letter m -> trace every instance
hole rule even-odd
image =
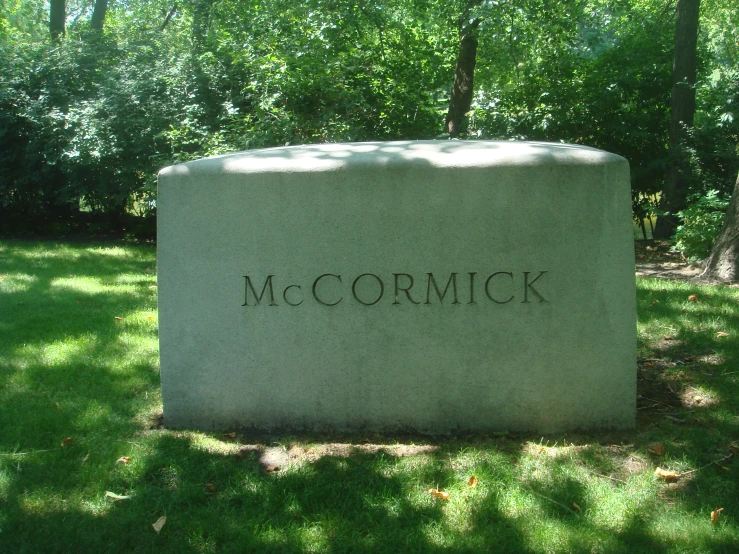
[[[248,300],[250,289],[256,301],[255,305],[259,305],[268,287],[269,286],[270,306],[275,306],[279,305],[275,303],[272,279],[275,275],[269,275],[266,280],[260,294],[258,296],[249,276],[248,276],[244,276],[245,280],[245,303],[241,306],[246,306],[250,305]]]
[[[459,304],[457,296],[457,286],[456,279],[457,273],[451,273],[450,277],[445,286],[444,291],[440,291],[439,287],[432,273],[427,273],[428,278],[427,283],[427,292],[425,304],[431,304],[430,298],[432,285],[440,302],[442,302],[448,291],[451,284],[454,298],[452,304]]]

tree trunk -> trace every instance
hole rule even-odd
[[[732,197],[726,214],[721,232],[713,248],[702,277],[713,280],[733,282],[739,281],[739,176],[738,176]]]
[[[473,81],[478,41],[474,35],[474,31],[481,21],[476,20],[460,31],[460,46],[456,66],[454,80],[451,92],[449,108],[446,118],[446,132],[452,137],[458,137],[462,129],[463,118],[470,109],[473,97]]]
[[[66,0],[50,0],[50,31],[51,39],[57,43],[65,33],[66,5]]]
[[[103,30],[104,22],[108,4],[108,0],[96,0],[92,16],[90,25],[93,30],[101,31]]]
[[[668,166],[660,202],[660,210],[670,213],[658,219],[655,231],[655,238],[669,238],[677,225],[676,213],[685,207],[689,177],[689,166],[684,151],[685,131],[687,127],[692,127],[695,110],[695,95],[697,44],[700,0],[677,0],[677,10],[675,36],[673,78],[669,132],[669,145]]]
[[[202,47],[205,41],[210,23],[210,13],[214,0],[195,0],[193,8],[192,33],[193,39],[197,47]]]

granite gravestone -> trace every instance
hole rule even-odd
[[[158,274],[161,371],[165,424],[170,427],[280,429],[315,431],[410,430],[432,433],[504,430],[550,432],[578,429],[633,427],[635,420],[636,380],[635,288],[629,168],[625,158],[587,147],[533,142],[424,141],[317,145],[258,150],[210,158],[164,168],[158,176]]]

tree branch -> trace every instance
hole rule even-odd
[[[166,17],[162,25],[161,26],[160,31],[164,31],[171,19],[175,14],[178,8],[177,2],[176,4],[175,2],[172,8]]]

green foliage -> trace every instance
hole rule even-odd
[[[688,198],[689,204],[687,208],[677,213],[682,222],[677,228],[675,234],[675,250],[679,251],[687,258],[691,260],[698,260],[707,258],[722,228],[724,215],[729,203],[727,199],[719,197],[718,191],[710,190],[704,195],[693,195]]]
[[[660,190],[665,167],[671,81],[673,21],[663,10],[663,4],[655,2],[630,2],[615,6],[577,2],[564,3],[555,8],[546,0],[530,0],[497,23],[496,31],[483,37],[482,55],[508,61],[502,72],[500,62],[483,73],[483,79],[491,78],[495,84],[489,88],[482,84],[473,125],[480,137],[497,139],[514,138],[583,144],[600,148],[622,155],[630,161],[635,215],[645,216],[649,207],[642,201]]]
[[[27,232],[41,225],[56,233],[71,225],[122,227],[132,208],[153,214],[156,173],[164,165],[242,149],[325,142],[441,138],[454,73],[460,26],[479,19],[475,96],[463,138],[524,139],[586,144],[624,155],[631,165],[634,214],[638,219],[654,212],[653,194],[661,190],[666,165],[674,22],[674,8],[660,0],[565,0],[494,1],[376,0],[360,3],[337,0],[239,2],[216,0],[110,2],[103,35],[89,31],[92,1],[69,0],[66,38],[56,45],[49,40],[46,2],[8,0],[0,5],[0,221],[0,231]],[[690,192],[729,191],[739,167],[739,117],[734,111],[739,102],[737,15],[724,0],[704,0],[702,5],[696,123],[683,147],[694,177]]]

